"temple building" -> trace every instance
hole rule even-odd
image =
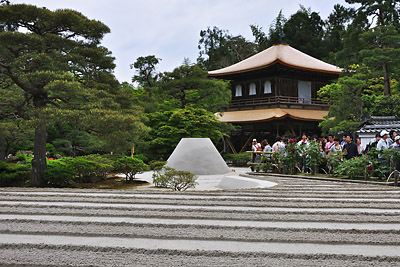
[[[328,113],[329,105],[317,99],[317,90],[337,79],[341,73],[341,69],[305,54],[286,44],[277,44],[255,55],[228,67],[208,72],[208,76],[231,81],[232,100],[228,108],[218,114],[219,120],[241,126],[239,130],[231,134],[231,138],[227,140],[231,150],[235,153],[245,151],[254,137],[259,141],[266,138],[271,143],[279,136],[287,136],[292,137],[299,136],[303,133],[320,135],[319,123]]]

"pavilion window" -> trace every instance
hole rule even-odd
[[[256,95],[256,85],[255,83],[251,83],[249,87],[249,95]]]
[[[272,93],[271,81],[267,80],[269,81],[265,81],[263,87],[264,85],[264,94],[268,94]]]
[[[298,81],[298,93],[299,103],[311,104],[311,82],[307,81]]]
[[[235,90],[235,97],[241,97],[242,95],[242,86],[240,85],[236,85]]]

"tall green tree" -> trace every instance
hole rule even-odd
[[[272,24],[269,28],[269,45],[267,46],[270,46],[274,44],[281,43],[285,40],[284,25],[285,25],[287,21],[282,12],[282,10],[281,9],[278,15],[272,23]]]
[[[201,108],[186,107],[186,108],[148,114],[149,123],[154,127],[143,138],[143,142],[140,147],[140,152],[143,153],[148,154],[149,158],[158,160],[161,159],[166,160],[173,151],[181,139],[182,138],[209,138],[215,143],[222,139],[222,138],[230,128],[226,124],[219,121],[213,113]]]
[[[19,102],[5,102],[0,104],[3,107],[14,108],[19,117],[31,120],[35,123],[34,150],[34,156],[30,181],[32,186],[41,186],[43,182],[43,173],[46,168],[46,153],[47,125],[52,118],[73,117],[79,122],[80,115],[88,118],[92,115],[97,117],[109,115],[118,118],[118,104],[109,100],[111,95],[117,93],[119,86],[111,72],[115,66],[110,52],[99,44],[105,34],[109,32],[109,28],[101,22],[89,19],[77,11],[69,10],[58,10],[54,11],[30,5],[8,5],[0,7],[0,26],[10,25],[14,27],[4,27],[4,31],[0,33],[0,73],[2,81],[2,92],[12,92],[20,94]],[[106,131],[104,125],[92,128],[94,132]],[[104,108],[115,111],[110,115]]]
[[[351,8],[346,8],[338,4],[336,4],[333,9],[326,22],[326,27],[324,39],[324,42],[329,53],[335,53],[343,49],[343,42],[344,38],[347,28],[352,21],[352,19],[355,15],[355,11]]]
[[[160,63],[161,59],[157,58],[153,55],[150,55],[145,57],[138,57],[134,63],[130,65],[131,69],[136,69],[136,74],[132,77],[132,82],[136,83],[144,89],[148,94],[149,99],[151,100],[153,95],[153,91],[157,81],[160,77],[160,73],[156,72],[156,66]]]
[[[271,24],[269,28],[268,34],[262,31],[262,27],[261,27],[257,25],[250,25],[251,30],[253,35],[255,39],[255,42],[257,46],[257,51],[262,51],[266,49],[275,44],[281,43],[284,42],[285,38],[283,28],[286,22],[286,20],[283,14],[281,9],[278,15]]]
[[[357,10],[357,15],[362,21],[366,17],[372,18],[372,23],[374,23],[378,26],[382,26],[393,25],[398,28],[400,25],[400,4],[398,0],[346,0],[347,3],[352,4],[360,4],[359,8]]]
[[[158,89],[157,98],[159,103],[164,106],[164,110],[169,110],[178,108],[195,107],[203,108],[211,112],[215,112],[228,105],[231,98],[231,92],[229,87],[229,83],[221,80],[207,78],[207,72],[202,69],[197,65],[184,64],[176,68],[171,72],[165,72],[162,79],[158,84]]]
[[[378,26],[362,34],[361,39],[364,43],[363,49],[360,52],[360,58],[364,64],[370,68],[372,72],[371,75],[375,77],[383,76],[384,80],[384,95],[391,95],[390,81],[394,72],[400,70],[400,34],[392,24],[388,26]]]
[[[229,31],[220,29],[214,26],[213,29],[209,27],[205,30],[200,31],[200,39],[198,44],[199,56],[197,59],[197,63],[206,70],[214,70],[228,66],[238,62],[256,53],[256,47],[254,43],[247,41],[242,35],[235,36],[231,35]]]
[[[354,132],[361,123],[365,116],[364,112],[364,108],[362,100],[362,96],[367,84],[365,80],[365,76],[357,74],[358,75],[353,75],[341,77],[337,82],[326,86],[317,91],[320,98],[331,104],[329,112],[324,121],[321,122],[319,126],[321,127],[323,133],[327,134],[330,133],[335,134],[347,132]]]
[[[321,18],[317,12],[314,12],[300,5],[300,8],[295,14],[291,15],[284,25],[283,30],[285,38],[284,40],[290,45],[303,52],[319,59],[325,58],[328,54],[328,52],[325,48],[323,44],[324,28],[324,22]]]

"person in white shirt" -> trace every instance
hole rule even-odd
[[[308,168],[306,162],[306,154],[304,153],[300,156],[302,156],[302,158],[299,163],[299,167],[302,172],[306,173],[308,172]],[[308,140],[308,136],[304,133],[302,135],[302,139],[297,143],[300,147],[304,146],[308,146],[309,144]]]
[[[254,139],[253,138],[252,145],[252,152],[260,152],[262,151],[261,144],[256,141],[258,140]],[[261,159],[261,157],[260,155],[256,153],[252,153],[252,162],[256,163],[260,163]]]
[[[309,144],[307,135],[304,133],[303,132],[302,138],[297,144],[300,146],[304,145],[308,145]]]
[[[381,138],[377,144],[376,150],[379,151],[383,151],[389,148],[389,146],[386,140],[389,136],[389,132],[385,131],[387,130],[382,130],[380,134]],[[383,161],[382,154],[383,153],[379,153],[378,156],[378,157],[381,161],[382,164],[387,164]]]

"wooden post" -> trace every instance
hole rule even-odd
[[[132,145],[131,153],[131,157],[133,160],[134,152],[135,152],[134,149],[134,145]]]

